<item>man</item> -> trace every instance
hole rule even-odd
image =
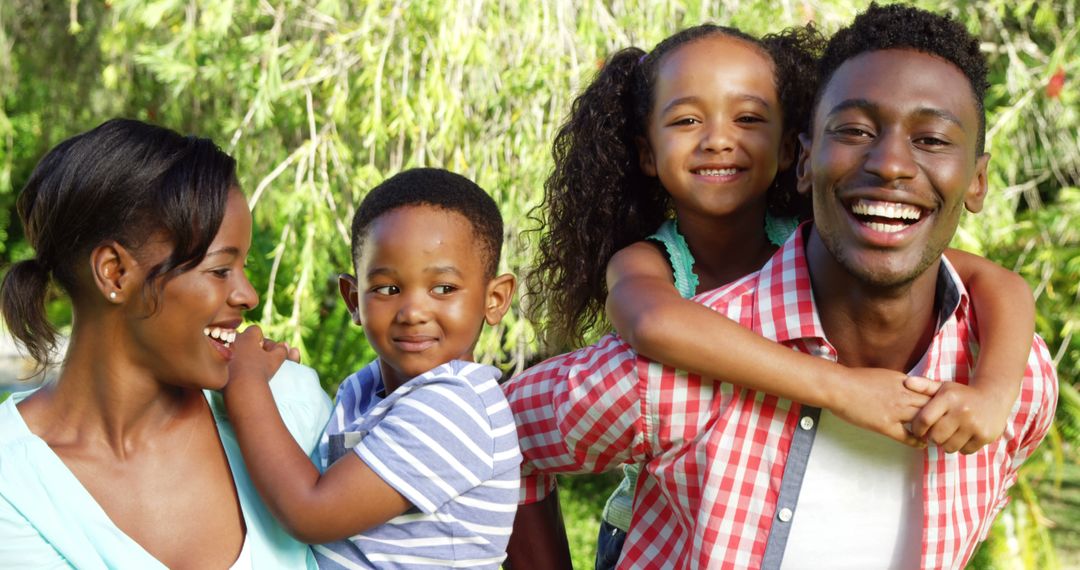
[[[538,499],[551,472],[602,471],[627,461],[646,462],[619,568],[842,568],[961,568],[1004,505],[1018,468],[1047,433],[1057,399],[1056,379],[1044,342],[1036,337],[1024,382],[1002,438],[970,455],[943,452],[940,448],[910,449],[799,404],[690,375],[643,359],[614,336],[595,345],[548,361],[512,380],[505,388],[517,421],[525,463],[527,501]],[[914,8],[873,6],[830,40],[821,68],[821,91],[799,165],[800,191],[813,191],[815,224],[804,226],[758,273],[699,297],[699,301],[777,342],[851,366],[889,368],[946,382],[968,382],[978,346],[972,305],[955,273],[942,256],[964,208],[978,212],[985,194],[987,155],[983,154],[985,68],[976,41],[956,22]]]

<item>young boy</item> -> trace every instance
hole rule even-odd
[[[225,397],[248,469],[265,502],[290,533],[314,547],[320,567],[454,567],[497,568],[503,559],[518,500],[520,454],[513,417],[498,385],[499,369],[470,362],[484,322],[497,325],[509,307],[516,279],[511,274],[496,275],[502,241],[502,221],[496,204],[482,189],[462,176],[438,169],[416,169],[397,174],[371,191],[359,206],[352,224],[352,252],[357,276],[341,275],[340,290],[354,321],[361,326],[379,358],[342,382],[322,446],[324,474],[320,474],[287,434],[272,403],[266,381],[287,350],[261,339],[258,330],[237,342]]]

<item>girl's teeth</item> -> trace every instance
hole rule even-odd
[[[702,169],[697,171],[699,175],[712,176],[722,176],[735,174],[738,170],[734,168],[728,168],[726,169]]]

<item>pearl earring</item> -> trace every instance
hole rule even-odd
[[[109,299],[115,301],[117,298],[117,294],[115,291],[111,291],[109,294]]]

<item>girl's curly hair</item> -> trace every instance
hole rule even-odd
[[[554,169],[545,182],[544,200],[530,216],[538,222],[538,263],[525,275],[526,314],[537,328],[544,352],[553,353],[582,345],[596,333],[608,328],[603,308],[607,294],[605,274],[608,261],[619,250],[652,234],[669,215],[671,200],[657,178],[647,176],[640,170],[638,143],[645,135],[648,118],[653,106],[655,80],[664,56],[685,44],[714,34],[734,37],[759,47],[773,59],[778,94],[783,108],[785,135],[792,137],[806,127],[815,90],[814,66],[824,40],[810,25],[757,39],[734,28],[705,24],[680,31],[659,43],[649,54],[633,46],[614,53],[572,105],[569,117],[557,132],[553,145]],[[794,167],[780,174],[769,192],[770,211],[779,215],[804,215],[809,209],[794,191]]]

